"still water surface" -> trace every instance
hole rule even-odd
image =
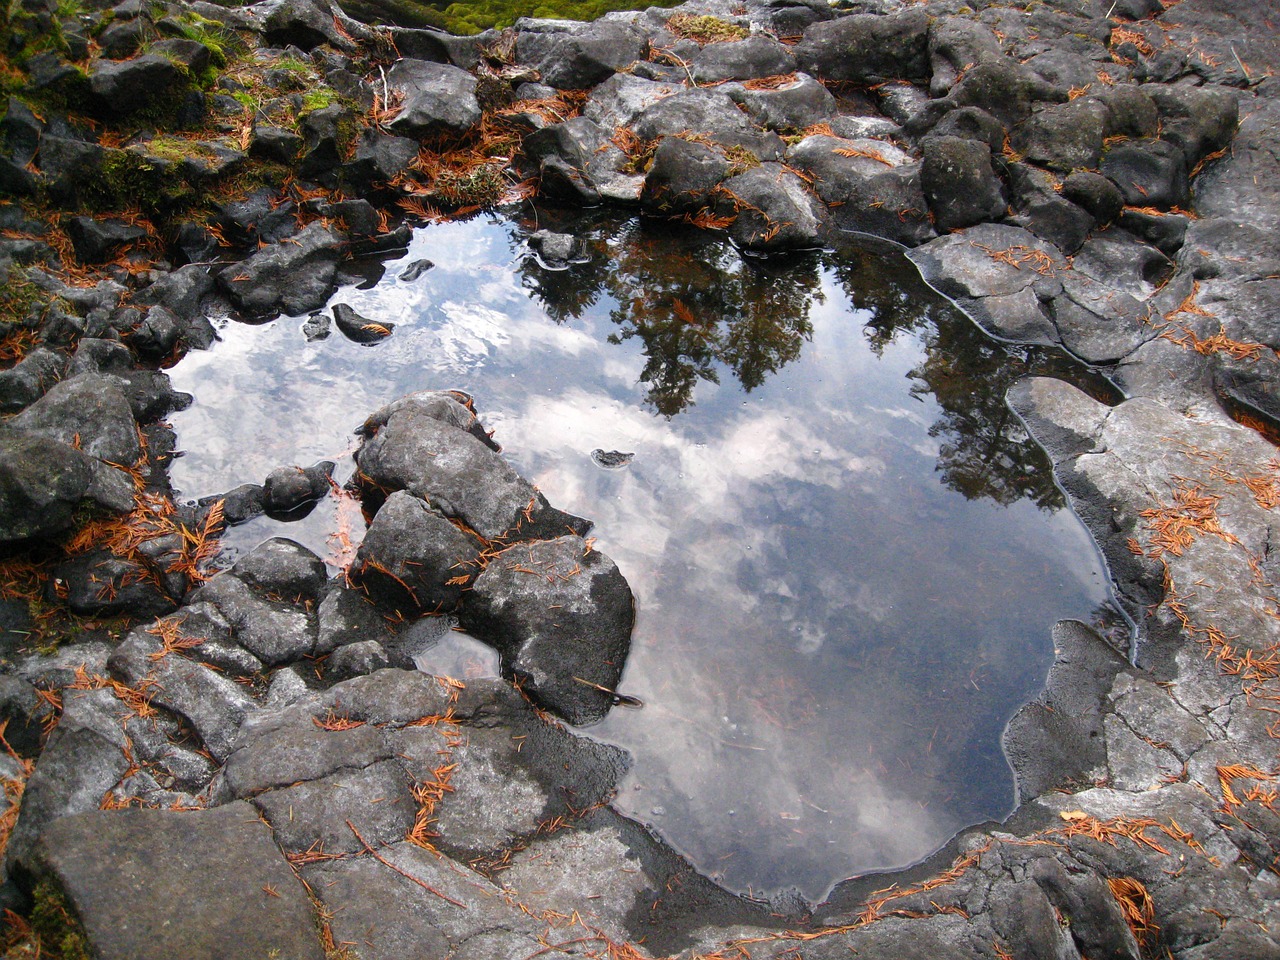
[[[1107,605],[1106,575],[1079,522],[1066,510],[1043,457],[1003,402],[1004,390],[1020,374],[1057,371],[1065,364],[1038,351],[1003,349],[928,290],[899,255],[863,249],[753,262],[709,235],[599,215],[574,226],[587,241],[582,263],[549,271],[526,248],[533,221],[482,219],[418,230],[410,252],[369,289],[344,288],[333,299],[396,328],[390,340],[359,347],[337,334],[309,344],[296,317],[257,327],[227,323],[214,350],[190,355],[170,373],[197,401],[172,419],[185,452],[171,473],[181,494],[195,498],[261,479],[275,466],[335,458],[349,476],[353,429],[381,404],[416,389],[465,389],[508,456],[557,506],[595,520],[599,547],[618,563],[636,594],[639,620],[622,690],[645,701],[643,710],[617,710],[590,734],[627,747],[636,761],[617,801],[729,887],[760,892],[793,886],[816,900],[839,878],[919,860],[965,825],[1010,811],[1014,789],[999,737],[1011,713],[1040,689],[1051,658],[1050,627],[1060,617],[1093,618]],[[294,525],[261,520],[231,532],[232,551],[271,535],[293,536],[324,555],[344,510],[335,499]],[[635,453],[629,464],[609,470],[593,460],[592,450]],[[411,283],[396,277],[422,257],[436,266]]]

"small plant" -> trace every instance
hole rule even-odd
[[[80,924],[74,917],[64,896],[54,885],[47,881],[40,881],[33,891],[33,906],[30,918],[31,929],[40,946],[39,956],[46,956],[54,960],[89,960],[90,956],[88,941]]]
[[[746,28],[709,15],[697,15],[680,13],[672,16],[667,22],[667,29],[677,36],[703,45],[707,44],[740,40],[750,35]]]
[[[484,164],[464,173],[447,170],[440,173],[434,182],[434,192],[444,201],[459,206],[492,206],[500,200],[506,188],[506,182],[500,167],[495,164]]]

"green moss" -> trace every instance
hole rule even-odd
[[[749,31],[745,28],[709,15],[682,14],[674,14],[667,22],[667,29],[677,36],[702,44],[740,40],[749,36]]]
[[[655,4],[646,0],[558,0],[552,4],[544,0],[464,0],[449,4],[443,11],[442,17],[445,29],[461,35],[472,35],[487,29],[511,26],[519,17],[553,18],[589,21],[597,19],[610,11],[645,9],[651,6],[671,6],[671,0]]]
[[[339,95],[329,87],[319,86],[306,90],[302,95],[302,112],[309,112],[327,107],[339,101]]]
[[[67,901],[60,891],[50,882],[42,881],[37,884],[33,893],[33,906],[30,920],[32,928],[40,942],[42,955],[54,960],[90,960],[89,942],[80,923],[74,916]]]

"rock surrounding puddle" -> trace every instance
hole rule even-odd
[[[731,889],[761,891],[794,886],[815,900],[840,878],[917,861],[966,824],[1007,814],[1015,797],[999,734],[1015,708],[1039,691],[1051,658],[1050,626],[1070,616],[1111,627],[1105,573],[1080,523],[1065,508],[1042,455],[1003,401],[1008,383],[1027,373],[1065,374],[1066,362],[1039,350],[1001,348],[925,287],[899,254],[868,249],[750,261],[712,236],[599,215],[573,225],[585,253],[556,271],[525,244],[542,222],[484,218],[419,230],[407,255],[367,289],[343,288],[333,298],[395,333],[374,345],[354,344],[337,333],[309,342],[301,316],[259,327],[226,324],[214,349],[190,354],[170,373],[196,403],[172,419],[185,453],[172,470],[174,485],[188,498],[216,494],[287,464],[339,459],[338,478],[351,474],[352,431],[369,411],[411,390],[465,389],[513,463],[559,507],[595,520],[600,546],[618,563],[637,595],[638,627],[622,690],[646,703],[643,709],[618,709],[590,733],[630,749],[636,761],[617,801]],[[362,525],[353,502],[334,496],[296,523],[257,520],[229,532],[227,550],[245,550],[267,535],[287,535],[336,560]],[[476,652],[449,640],[421,659],[426,669],[492,670]],[[398,278],[424,258],[435,267]]]

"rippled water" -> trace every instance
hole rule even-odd
[[[348,474],[353,429],[379,405],[412,390],[454,387],[469,392],[510,459],[559,507],[595,519],[599,546],[619,564],[637,596],[638,626],[622,690],[645,701],[643,710],[617,710],[590,733],[628,748],[636,761],[617,801],[734,890],[795,888],[816,899],[841,877],[912,862],[933,851],[961,826],[1010,811],[1014,793],[999,734],[1017,705],[1038,693],[1051,658],[1050,626],[1061,617],[1098,617],[1108,601],[1104,572],[1081,526],[1064,507],[1044,459],[1002,400],[1016,376],[1064,366],[1042,352],[1002,349],[925,288],[899,254],[864,249],[753,262],[709,235],[599,215],[574,226],[587,241],[583,262],[557,272],[543,268],[523,242],[540,220],[476,220],[418,230],[410,253],[370,289],[343,288],[335,297],[371,319],[397,324],[392,338],[370,348],[333,336],[308,344],[295,317],[258,327],[227,323],[214,350],[189,355],[171,374],[197,401],[173,420],[185,454],[172,471],[176,487],[193,498],[261,479],[275,466],[338,458]],[[259,520],[232,532],[232,550],[270,535],[292,536],[324,554],[342,507],[332,500],[295,525]],[[628,464],[609,470],[592,459],[594,449],[635,454]],[[395,278],[421,257],[436,265],[415,282]],[[449,648],[451,669],[476,661]]]

